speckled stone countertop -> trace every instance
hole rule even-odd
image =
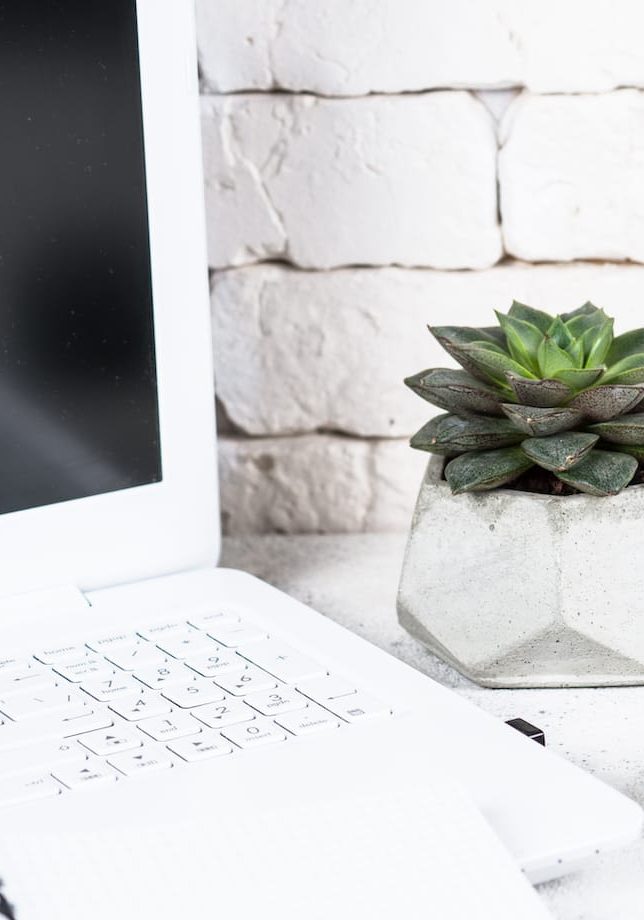
[[[541,690],[488,690],[476,686],[422,648],[398,626],[395,611],[395,597],[405,541],[402,535],[352,535],[348,536],[260,537],[226,539],[221,564],[249,571],[304,602],[504,720],[520,715],[544,729],[549,747],[644,804],[644,688]],[[631,847],[601,858],[586,870],[538,888],[557,920],[644,920],[644,840]]]

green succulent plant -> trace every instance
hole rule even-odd
[[[553,316],[515,301],[507,314],[497,313],[498,327],[430,327],[430,332],[463,369],[428,369],[404,381],[418,395],[446,412],[430,420],[411,440],[412,447],[446,457],[445,476],[454,494],[494,489],[512,482],[532,468],[538,466],[572,489],[598,496],[616,495],[632,481],[640,462],[644,463],[644,411],[637,411],[644,398],[644,328],[614,337],[614,320],[589,302],[571,313]]]

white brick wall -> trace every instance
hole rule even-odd
[[[511,0],[314,0],[198,0],[201,35],[201,60],[206,87],[213,92],[286,89],[335,96],[357,96],[372,92],[394,93],[449,87],[495,88],[522,85],[536,92],[598,92],[622,86],[644,86],[644,57],[641,52],[644,8],[639,0],[542,0],[538,4]]]
[[[525,4],[504,0],[350,0],[198,0],[215,360],[220,409],[227,428],[221,445],[224,522],[228,533],[405,529],[424,463],[405,440],[433,411],[403,388],[401,378],[424,367],[449,364],[424,328],[427,322],[489,324],[493,312],[517,298],[551,310],[569,309],[590,298],[613,312],[622,326],[643,324],[644,267],[624,263],[644,261],[644,101],[643,6],[634,0]]]
[[[503,146],[499,166],[504,237],[507,252],[522,259],[561,261],[581,258],[644,261],[644,93],[630,88],[603,95],[563,96],[525,96],[516,101],[507,112],[502,127]]]
[[[325,435],[308,435],[291,438],[244,439],[226,438],[222,440],[220,455],[223,523],[230,534],[259,533],[390,531],[404,527],[414,494],[418,489],[426,461],[418,454],[410,450],[405,442],[397,440],[363,440]]]
[[[466,92],[439,93],[390,97],[375,96],[356,100],[324,100],[311,96],[256,95],[206,99],[203,109],[211,266],[218,268],[266,259],[286,259],[301,267],[322,269],[354,264],[386,265],[390,263],[448,268],[484,268],[496,263],[502,252],[497,216],[496,181],[496,136],[492,117],[482,103]]]

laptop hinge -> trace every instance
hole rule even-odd
[[[0,597],[0,616],[30,612],[46,611],[50,613],[65,612],[79,612],[87,609],[90,605],[84,594],[74,585],[63,585],[55,587],[10,596]]]

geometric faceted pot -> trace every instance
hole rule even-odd
[[[630,486],[614,497],[598,498],[589,495],[551,496],[505,489],[454,496],[442,476],[444,459],[432,456],[420,491],[406,553],[398,598],[399,620],[409,633],[472,680],[489,687],[551,687],[644,684],[644,485]]]

